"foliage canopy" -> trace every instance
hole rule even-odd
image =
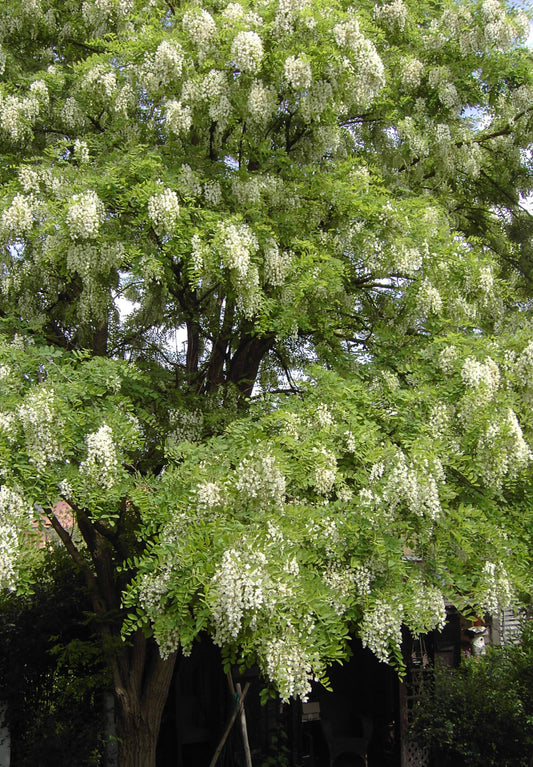
[[[497,2],[333,2],[298,0],[204,4],[125,0],[56,1],[7,0],[0,26],[1,244],[0,461],[1,581],[10,588],[22,588],[32,575],[21,553],[30,516],[44,512],[84,574],[106,641],[120,634],[125,613],[129,644],[109,655],[119,700],[150,701],[167,684],[174,655],[206,630],[224,647],[227,661],[257,662],[284,697],[306,694],[312,677],[323,678],[328,663],[345,657],[347,636],[357,634],[383,660],[399,658],[400,625],[422,633],[442,623],[445,598],[480,614],[530,591],[532,338],[529,314],[532,218],[522,202],[532,190],[533,83],[525,14]],[[142,696],[131,672],[148,658],[152,632],[162,650]],[[69,501],[85,544],[78,547],[53,512],[58,499]]]

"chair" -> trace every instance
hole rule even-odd
[[[321,700],[321,718],[322,728],[329,752],[329,767],[341,767],[343,761],[348,765],[350,756],[357,757],[364,766],[368,767],[368,747],[372,736],[373,724],[371,718],[354,714],[349,701],[333,693]]]

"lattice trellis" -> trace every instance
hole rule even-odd
[[[405,752],[404,750],[406,764],[401,767],[429,767],[429,752],[427,748],[421,748],[417,743],[408,740],[405,745]]]

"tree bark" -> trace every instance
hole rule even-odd
[[[118,743],[118,767],[156,767],[156,752],[162,716],[174,671],[176,658],[175,653],[166,659],[162,659],[154,641],[149,639],[147,648],[144,642],[136,642],[130,654],[125,684],[115,684],[116,713],[115,718]]]

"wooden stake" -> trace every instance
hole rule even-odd
[[[253,767],[252,763],[251,754],[247,730],[247,726],[245,710],[243,705],[240,712],[240,719],[244,748],[246,763],[246,767]],[[238,694],[241,699],[242,696],[242,692],[240,683],[236,683],[236,689]]]
[[[237,716],[240,712],[251,683],[247,682],[243,691],[239,698],[238,702],[231,716],[225,731],[210,763],[209,767],[215,767],[216,763],[218,759]]]

